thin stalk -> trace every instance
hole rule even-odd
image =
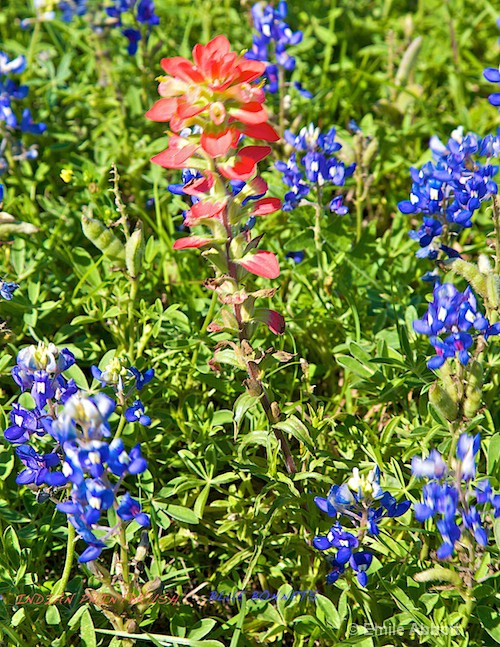
[[[356,242],[360,241],[362,234],[363,210],[363,179],[361,173],[356,173]]]
[[[285,72],[282,66],[278,65],[278,72],[279,94],[279,133],[282,138],[285,130]]]
[[[120,529],[119,537],[120,547],[120,561],[122,572],[123,581],[128,595],[130,582],[129,562],[128,555],[128,548],[126,538],[126,534],[125,527],[122,522]]]
[[[291,451],[286,438],[282,431],[274,426],[280,419],[279,408],[276,404],[271,402],[264,386],[258,375],[258,371],[256,366],[253,362],[247,361],[246,363],[248,376],[253,387],[261,396],[260,400],[272,429],[275,436],[279,443],[285,459],[285,464],[288,472],[294,475],[298,471],[292,456]],[[231,243],[233,239],[233,230],[229,218],[227,206],[223,213],[223,223],[227,234],[227,238],[225,250],[226,254],[226,259],[229,275],[238,287],[240,283],[238,276],[238,267],[231,258]],[[248,337],[245,323],[242,319],[241,308],[240,304],[235,303],[233,306],[234,315],[238,325],[240,347],[244,346],[247,354],[253,355],[253,350]]]
[[[128,304],[128,323],[129,331],[128,329],[129,339],[129,347],[128,351],[129,357],[132,360],[135,343],[135,324],[133,314],[135,300],[137,296],[138,288],[138,280],[138,278],[131,279],[131,287],[129,299]]]
[[[66,557],[62,575],[62,576],[58,587],[63,594],[68,582],[74,558],[75,530],[73,525],[68,520],[68,529],[67,542]],[[58,596],[52,595],[49,600],[50,605],[54,603]]]
[[[500,198],[494,195],[493,200],[493,221],[495,232],[495,273],[498,274],[500,273]]]

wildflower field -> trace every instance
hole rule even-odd
[[[500,644],[500,197],[498,193],[500,145],[500,8],[487,0],[293,0],[274,3],[228,0],[2,0],[0,20],[0,645],[31,647],[166,645],[175,647],[330,646],[478,647]]]

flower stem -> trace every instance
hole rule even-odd
[[[74,558],[75,530],[73,525],[68,520],[68,529],[67,542],[66,557],[62,575],[57,587],[60,589],[60,594],[64,593],[64,591],[68,582]],[[50,604],[53,604],[58,595],[52,595],[49,601]]]
[[[498,275],[500,272],[500,196],[493,196],[493,222],[495,230],[495,271]]]

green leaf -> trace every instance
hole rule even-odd
[[[294,414],[285,420],[274,424],[274,427],[288,433],[305,445],[312,453],[315,450],[314,445],[307,428]]]
[[[363,364],[358,360],[350,356],[344,355],[340,355],[336,357],[337,362],[342,366],[362,378],[369,379],[373,377],[374,373],[373,369]]]
[[[54,604],[47,607],[45,615],[45,619],[48,625],[58,625],[61,623],[61,619],[58,608]]]
[[[92,618],[88,609],[87,608],[81,616],[80,629],[80,636],[82,640],[85,647],[97,647],[96,634]]]
[[[331,626],[336,629],[340,628],[341,620],[338,612],[333,602],[323,595],[318,594],[316,597],[316,604],[317,610],[316,614],[319,620],[323,623]]]
[[[183,506],[171,504],[167,506],[165,510],[167,514],[178,521],[188,524],[192,524],[194,525],[199,523],[199,518],[194,511],[190,509]]]

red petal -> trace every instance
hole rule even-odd
[[[227,164],[219,164],[219,170],[227,179],[248,180],[255,172],[257,163],[266,157],[271,151],[270,146],[248,146],[241,149],[236,158],[235,163],[231,166]]]
[[[242,259],[235,261],[242,266],[248,271],[258,276],[272,279],[279,277],[280,271],[278,260],[274,253],[267,251],[258,251],[256,252],[252,252],[243,257]]]
[[[238,74],[233,83],[249,83],[255,80],[259,77],[263,75],[266,67],[264,63],[247,59],[240,59],[238,66]]]
[[[187,213],[184,223],[188,226],[192,226],[197,225],[199,220],[204,219],[217,217],[224,209],[226,207],[227,199],[221,200],[223,201],[214,202],[207,200],[196,202]]]
[[[203,77],[200,73],[190,61],[182,57],[173,57],[171,58],[165,58],[161,60],[161,65],[164,71],[171,76],[179,78],[189,83],[192,82],[198,83],[203,81]]]
[[[234,134],[231,128],[221,133],[204,133],[201,135],[200,142],[201,146],[210,157],[214,158],[226,155],[232,146],[234,138]]]
[[[281,200],[277,198],[267,197],[269,198],[263,198],[255,202],[255,207],[253,211],[252,210],[252,215],[257,216],[265,216],[277,211],[281,208]]]
[[[283,334],[285,330],[285,320],[283,316],[276,311],[272,310],[268,310],[266,324],[273,333],[279,335]]]
[[[249,124],[245,125],[244,130],[244,134],[250,137],[257,139],[261,139],[265,141],[273,142],[277,141],[281,138],[274,128],[267,123],[263,123],[259,124]]]
[[[176,240],[173,245],[173,249],[177,250],[181,249],[194,248],[198,248],[203,246],[212,242],[211,239],[208,239],[197,236],[189,236]]]
[[[162,122],[166,122],[170,120],[175,113],[177,108],[177,98],[162,98],[156,102],[150,110],[146,112],[145,117],[153,121]]]
[[[257,124],[261,124],[267,121],[268,116],[266,111],[260,103],[256,102],[250,102],[243,105],[237,109],[231,109],[230,113],[233,118],[243,123],[252,125]]]
[[[208,104],[200,106],[190,104],[186,102],[180,102],[177,111],[177,115],[179,119],[186,119],[201,113],[208,108]]]
[[[230,44],[226,36],[222,35],[218,35],[204,46],[200,44],[195,45],[192,51],[193,59],[198,66],[203,66],[204,62],[214,57],[217,53],[220,57],[230,52]]]
[[[206,177],[199,178],[192,180],[184,186],[183,190],[185,194],[197,197],[201,196],[203,193],[207,193],[213,187],[214,183],[214,179],[212,174],[207,171],[206,173]]]
[[[193,144],[189,144],[181,148],[178,148],[171,146],[161,153],[152,157],[150,161],[165,168],[184,168],[188,159],[195,153],[199,146]]]

